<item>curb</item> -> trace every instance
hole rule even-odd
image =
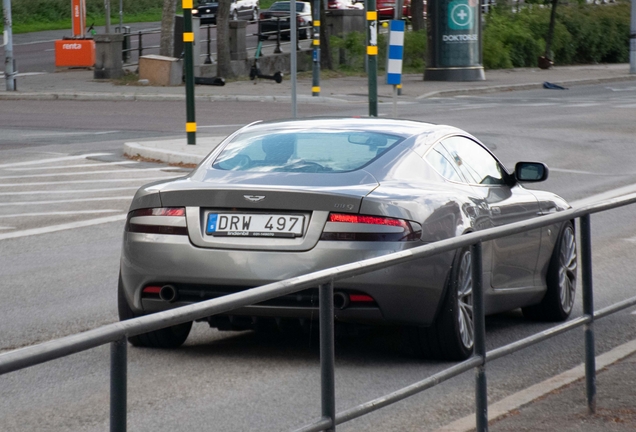
[[[114,93],[87,93],[61,92],[57,93],[35,92],[0,92],[0,100],[33,100],[48,101],[52,100],[69,101],[185,101],[185,95],[169,94],[136,94]],[[229,101],[240,102],[291,102],[291,96],[282,95],[280,96],[272,96],[264,95],[260,96],[240,95],[233,96],[227,95],[197,95],[194,100],[202,102],[225,102]],[[319,96],[317,97],[302,95],[298,95],[296,100],[306,103],[326,104],[341,103],[360,103],[355,101],[350,101],[343,99]]]
[[[517,91],[539,89],[543,89],[543,82],[539,83],[533,83],[493,86],[487,86],[465,89],[445,90],[427,93],[416,97],[416,100],[420,100],[435,97],[447,97],[470,94],[485,94],[498,92]],[[622,75],[614,77],[586,79],[562,81],[556,81],[553,83],[563,86],[589,85],[616,82],[631,81],[636,80],[636,75]]]
[[[5,92],[0,92],[0,100],[38,100],[47,101],[52,100],[75,101],[185,101],[185,94],[137,94],[113,93],[51,92]],[[400,102],[411,102],[434,97],[448,97],[472,94],[487,94],[491,93],[539,89],[543,88],[543,82],[539,83],[532,83],[477,87],[462,89],[441,90],[424,94],[411,99],[404,99]],[[287,95],[274,96],[270,95],[197,95],[194,100],[204,102],[291,102],[291,96]],[[636,80],[636,75],[623,75],[614,77],[559,81],[555,81],[556,85],[567,86],[587,85]],[[298,95],[297,100],[304,103],[327,104],[354,104],[367,103],[363,101],[321,96]]]
[[[134,142],[128,142],[124,144],[124,155],[131,157],[140,157],[148,159],[156,160],[170,164],[191,164],[198,165],[206,156],[168,150],[158,150],[146,147]]]
[[[580,365],[528,388],[511,395],[498,402],[490,404],[488,408],[488,422],[496,420],[537,400],[556,390],[560,389],[585,377],[585,364]],[[596,357],[596,370],[597,372],[619,361],[636,352],[636,340],[632,340],[609,351]],[[476,420],[475,413],[455,421],[435,430],[435,432],[469,432],[475,430]]]

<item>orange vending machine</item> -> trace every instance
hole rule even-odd
[[[85,37],[86,8],[85,4],[85,0],[71,0],[72,24],[72,37],[55,41],[55,63],[56,67],[92,67],[95,63],[95,44],[93,40]]]

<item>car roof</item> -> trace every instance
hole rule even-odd
[[[310,129],[335,129],[364,131],[389,134],[399,136],[406,139],[418,135],[424,135],[428,136],[427,142],[430,143],[444,136],[454,134],[470,135],[460,129],[450,126],[410,120],[372,118],[357,118],[326,117],[320,118],[278,120],[253,123],[243,128],[239,132],[260,132],[288,130]]]

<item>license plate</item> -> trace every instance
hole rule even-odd
[[[215,14],[203,14],[199,16],[202,18],[214,18],[215,16]]]
[[[258,214],[215,213],[210,213],[208,217],[206,228],[206,234],[214,236],[253,237],[286,237],[291,238],[303,235],[304,219],[303,215]]]

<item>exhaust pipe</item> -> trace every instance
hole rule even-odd
[[[348,307],[350,302],[349,295],[343,292],[335,292],[334,295],[334,307],[338,309],[342,310]]]
[[[176,288],[172,285],[166,285],[162,286],[159,292],[159,296],[163,301],[170,302],[170,303],[176,301],[178,297],[178,294]]]

